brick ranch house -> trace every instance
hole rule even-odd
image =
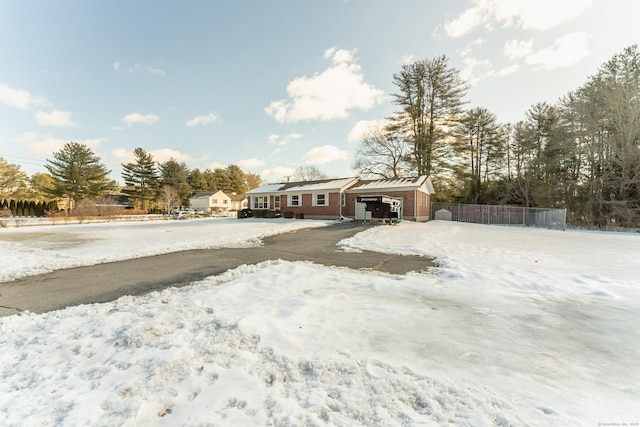
[[[256,210],[274,210],[284,212],[290,212],[297,216],[312,219],[336,219],[342,217],[347,217],[359,220],[370,219],[370,212],[365,212],[365,203],[358,203],[358,197],[371,196],[384,196],[398,200],[400,204],[400,216],[404,219],[419,221],[429,221],[431,202],[430,198],[434,191],[430,177],[424,176],[411,178],[384,179],[376,180],[361,180],[357,178],[345,178],[298,182],[292,182],[267,185],[251,190],[245,194],[249,197],[249,208]]]

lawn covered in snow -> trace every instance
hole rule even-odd
[[[428,273],[402,276],[277,261],[242,267],[185,287],[39,315],[27,314],[0,318],[0,425],[337,425],[584,425],[640,423],[640,234],[567,231],[566,232],[433,221],[425,224],[404,222],[396,226],[376,226],[338,244],[339,250],[369,250],[435,256],[439,266]],[[83,254],[82,263],[102,262],[113,248],[142,235],[167,248],[183,248],[182,234],[202,235],[205,230],[197,221],[179,223],[181,234],[152,224],[133,224],[120,233],[120,224],[103,227],[96,239],[78,237],[78,228],[59,227],[58,233],[69,233],[68,245],[46,250],[47,241],[15,241],[12,250],[13,276],[58,268]],[[259,227],[287,227],[312,221],[259,222],[250,240],[260,237]],[[251,223],[227,219],[218,234]],[[45,269],[30,263],[35,251]]]

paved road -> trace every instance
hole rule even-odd
[[[357,269],[371,269],[396,274],[424,270],[433,265],[431,258],[412,256],[400,256],[371,252],[357,253],[337,251],[336,243],[370,227],[359,222],[353,222],[337,225],[303,230],[265,238],[263,247],[247,248],[229,248],[182,251],[168,254],[56,271],[51,273],[19,279],[14,281],[0,284],[0,316],[12,315],[26,310],[37,313],[60,309],[74,305],[112,301],[124,295],[139,295],[173,286],[183,286],[206,277],[219,274],[243,264],[253,264],[267,260],[280,259],[288,261],[311,261],[319,264],[341,266]]]

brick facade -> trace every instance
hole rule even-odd
[[[288,213],[294,216],[312,219],[337,219],[341,217],[356,218],[356,203],[358,195],[382,195],[402,200],[402,217],[409,220],[424,221],[429,220],[430,210],[430,193],[432,189],[431,183],[428,177],[406,178],[392,180],[360,181],[354,178],[268,185],[249,192],[249,208],[259,210],[263,209],[277,210],[285,215]],[[263,203],[268,197],[268,207]],[[255,203],[256,198],[260,198],[259,203]]]

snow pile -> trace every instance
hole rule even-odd
[[[391,275],[276,261],[242,267],[183,288],[170,289],[140,297],[125,297],[111,303],[82,306],[40,315],[11,316],[0,319],[0,417],[3,425],[400,425],[589,425],[640,422],[640,332],[640,291],[638,262],[616,269],[626,256],[640,259],[640,236],[629,234],[564,232],[433,222],[425,224],[404,223],[393,227],[375,227],[341,243],[340,247],[365,250],[383,245],[388,252],[435,253],[441,265],[430,274]],[[92,250],[110,246],[104,240]]]

